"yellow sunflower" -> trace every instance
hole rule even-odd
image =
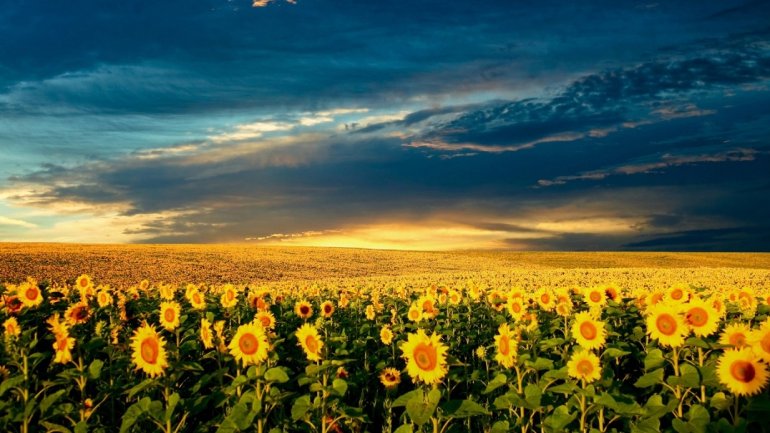
[[[161,302],[160,309],[160,322],[163,327],[168,331],[173,331],[180,323],[179,319],[180,311],[180,307],[178,303],[174,301],[167,302]]]
[[[436,307],[436,298],[431,295],[423,295],[416,301],[417,305],[421,308],[423,318],[429,319],[437,316],[439,311]]]
[[[607,304],[604,288],[600,286],[597,286],[586,289],[583,294],[585,302],[589,305],[590,308],[600,308]]]
[[[555,308],[556,304],[556,298],[550,290],[545,288],[541,288],[536,291],[534,295],[534,299],[542,310],[547,311],[551,311]]]
[[[161,299],[169,301],[174,299],[176,290],[176,286],[169,284],[159,284],[158,289]]]
[[[601,368],[599,358],[591,352],[586,350],[583,350],[574,352],[567,364],[568,374],[571,377],[582,380],[589,383],[601,378]]]
[[[731,323],[725,327],[720,336],[719,343],[725,345],[729,345],[739,349],[747,346],[747,340],[751,334],[751,330],[749,326],[743,323]]]
[[[430,384],[439,383],[443,377],[447,374],[448,370],[446,358],[447,347],[441,343],[439,335],[435,334],[428,337],[421,328],[415,333],[408,334],[407,341],[401,344],[400,348],[407,363],[407,371],[414,382],[422,381],[426,384]]]
[[[507,323],[502,323],[498,329],[498,333],[494,338],[495,342],[496,352],[494,359],[501,365],[506,368],[511,368],[516,364],[518,339],[516,335],[512,333]]]
[[[375,307],[371,304],[370,304],[366,306],[365,311],[365,315],[368,320],[375,320],[376,316]]]
[[[506,308],[511,317],[516,321],[521,320],[526,313],[526,309],[522,297],[510,297],[506,304]]]
[[[275,316],[269,311],[261,311],[256,314],[255,319],[257,321],[261,324],[263,328],[267,330],[275,328],[276,321]]]
[[[296,315],[303,319],[307,319],[311,317],[313,313],[312,307],[310,303],[304,300],[296,302],[294,310]]]
[[[324,345],[315,326],[308,324],[303,324],[295,333],[295,335],[299,341],[299,344],[305,352],[306,356],[309,361],[321,361],[321,351]]]
[[[46,322],[50,327],[51,331],[55,334],[67,333],[68,329],[66,323],[60,321],[59,313],[55,313],[55,314],[47,319]]]
[[[605,323],[596,319],[593,315],[587,312],[582,312],[575,315],[575,320],[571,329],[572,335],[580,346],[586,349],[597,349],[601,347],[605,344],[606,338]]]
[[[140,282],[139,287],[140,290],[145,291],[149,290],[150,286],[150,282],[146,279],[145,279]]]
[[[65,314],[65,318],[68,324],[72,326],[79,324],[86,323],[90,316],[90,309],[87,303],[83,302],[79,302],[72,305],[66,310]]]
[[[205,296],[196,288],[190,292],[188,299],[191,305],[194,309],[201,310],[205,309],[206,305],[205,300]]]
[[[682,346],[689,331],[681,315],[677,306],[662,302],[649,307],[647,311],[646,325],[648,334],[653,338],[658,340],[660,344],[665,346],[676,347]]]
[[[253,322],[239,326],[228,347],[230,350],[230,354],[234,357],[236,361],[241,361],[244,366],[249,365],[257,365],[263,362],[267,359],[268,355],[269,344],[263,328],[258,324]]]
[[[394,336],[392,331],[389,326],[386,325],[381,328],[380,333],[380,338],[382,343],[386,345],[390,345],[392,341]]]
[[[153,378],[164,374],[164,369],[168,367],[165,348],[165,341],[156,331],[145,322],[142,326],[135,331],[131,341],[132,355],[132,360],[138,370],[140,369]]]
[[[770,363],[770,318],[768,318],[760,325],[758,329],[752,331],[749,337],[749,341],[756,355],[767,363]]]
[[[382,370],[379,377],[381,382],[385,388],[390,389],[395,388],[401,381],[401,376],[399,371],[394,368],[389,367]]]
[[[71,351],[74,347],[75,343],[75,339],[69,336],[70,335],[66,332],[55,334],[55,341],[52,346],[55,350],[55,354],[54,363],[58,363],[65,364],[72,361],[72,356]]]
[[[42,293],[38,286],[35,283],[34,285],[26,282],[19,286],[18,291],[19,300],[21,301],[24,306],[30,308],[41,304],[43,300]]]
[[[563,317],[567,317],[571,316],[573,304],[569,301],[561,301],[556,303],[556,312],[559,316]]]
[[[113,304],[113,298],[107,289],[103,289],[97,292],[97,302],[100,308],[104,308]]]
[[[719,324],[719,314],[710,303],[694,296],[689,302],[682,304],[682,311],[686,325],[692,330],[693,334],[699,337],[706,337],[716,332]]]
[[[462,297],[461,293],[455,290],[450,290],[448,296],[449,303],[453,305],[458,305],[462,302]]]
[[[7,337],[17,337],[21,334],[21,329],[15,316],[10,318],[3,322],[4,334]]]
[[[238,304],[238,293],[234,286],[230,284],[226,284],[223,288],[222,294],[220,298],[220,304],[225,308],[231,308]]]
[[[688,301],[692,293],[692,291],[688,284],[677,284],[668,289],[665,295],[665,300],[671,303],[683,303]]]
[[[767,384],[768,378],[767,366],[759,361],[759,360],[750,348],[745,348],[741,349],[729,349],[718,359],[717,372],[720,381],[732,394],[750,396],[759,393],[763,387]]]
[[[205,349],[210,349],[214,347],[213,340],[213,336],[211,327],[211,323],[205,318],[201,318],[201,322],[200,335],[201,340]]]
[[[327,301],[323,302],[320,307],[322,315],[327,318],[331,317],[335,310],[334,305],[332,302],[327,300]]]
[[[76,279],[76,286],[81,292],[85,290],[89,287],[93,285],[92,284],[91,278],[86,274],[82,275]]]
[[[413,303],[410,307],[407,314],[408,319],[413,322],[417,322],[421,321],[423,317],[422,310],[420,307]]]

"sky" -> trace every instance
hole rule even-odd
[[[468,249],[560,250],[769,251],[770,245],[770,7],[769,1],[545,1],[321,0],[71,1],[67,2],[6,0],[0,9],[0,240],[101,243],[233,243],[433,250]]]

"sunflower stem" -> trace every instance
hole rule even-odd
[[[704,355],[702,347],[698,347],[698,357],[699,367],[703,368],[704,362]],[[705,385],[701,385],[700,389],[701,393],[700,399],[701,403],[705,403],[706,401],[706,392]]]

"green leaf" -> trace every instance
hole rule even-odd
[[[289,377],[283,368],[278,367],[274,367],[267,370],[264,375],[265,380],[269,382],[285,383],[289,381]]]
[[[652,418],[645,418],[637,422],[631,424],[631,433],[660,433],[660,423],[659,418],[656,417]]]
[[[66,393],[66,390],[59,390],[45,397],[40,403],[39,407],[41,414],[45,415],[48,410],[59,398]]]
[[[302,419],[311,407],[310,395],[303,395],[295,400],[293,405],[291,409],[292,419],[295,421]]]
[[[127,433],[133,425],[138,421],[138,419],[148,412],[151,401],[150,397],[145,397],[140,400],[129,407],[123,415],[120,429],[120,433]]]
[[[88,425],[86,421],[81,421],[76,424],[74,429],[74,433],[87,433],[88,431]]]
[[[250,417],[248,407],[244,402],[239,401],[231,410],[219,426],[215,433],[236,433],[246,429],[249,423],[249,418],[253,419],[253,415]]]
[[[550,380],[557,379],[561,379],[565,380],[569,378],[568,371],[566,366],[559,369],[550,370],[543,374],[542,379]]]
[[[711,349],[712,347],[711,345],[702,339],[697,337],[690,337],[685,341],[685,345],[693,347],[699,347],[705,349]]]
[[[506,384],[507,382],[507,375],[500,373],[493,378],[487,385],[485,389],[482,393],[484,394],[488,394],[498,388]]]
[[[507,433],[509,429],[509,422],[507,421],[498,421],[493,424],[491,428],[490,433]]]
[[[570,414],[568,409],[566,405],[561,405],[556,408],[551,415],[545,418],[544,425],[549,428],[553,431],[559,431],[564,430],[566,426],[576,419],[578,415],[577,413]]]
[[[644,360],[644,365],[645,371],[649,371],[660,367],[664,365],[665,361],[663,356],[663,352],[659,349],[653,349],[649,351]]]
[[[489,415],[490,413],[481,405],[471,400],[451,400],[441,405],[442,410],[446,416],[450,416],[456,418],[465,418],[480,415]]]
[[[72,433],[69,429],[64,426],[57,424],[44,421],[41,421],[40,424],[41,425],[45,428],[47,433]]]
[[[524,392],[525,396],[525,401],[530,405],[534,407],[539,407],[541,402],[542,392],[540,388],[536,385],[532,384],[528,384],[525,388]]]
[[[645,388],[650,387],[663,382],[664,375],[664,371],[661,367],[640,377],[634,384],[635,387],[640,388]]]
[[[675,386],[679,385],[684,387],[693,388],[700,386],[700,375],[696,367],[689,364],[685,364],[680,367],[680,376],[669,376],[666,381],[670,385]]]
[[[402,395],[395,399],[391,406],[392,407],[402,407],[406,406],[407,402],[413,399],[418,398],[422,399],[423,398],[421,390],[414,390],[406,393]]]
[[[501,410],[506,410],[512,407],[529,407],[528,403],[517,394],[513,392],[509,392],[495,399],[493,403],[496,409]]]
[[[643,408],[646,417],[651,418],[659,418],[663,416],[670,411],[669,410],[668,406],[664,404],[662,398],[659,394],[655,394],[650,397],[647,401]]]
[[[406,412],[412,421],[419,426],[423,425],[433,416],[439,401],[441,393],[437,389],[433,389],[428,393],[427,398],[416,398],[408,401],[406,405]]]
[[[628,355],[632,352],[625,351],[617,348],[615,348],[611,347],[606,349],[602,355],[602,357],[607,356],[613,358],[617,358]]]
[[[155,384],[156,383],[155,379],[148,378],[133,387],[127,391],[128,399],[132,398],[138,393]]]
[[[332,388],[341,396],[344,396],[348,388],[348,385],[346,381],[342,379],[337,378],[336,380],[335,378],[332,384]]]
[[[179,403],[180,399],[180,395],[175,392],[169,396],[164,419],[166,421],[170,420],[173,414],[175,407]]]
[[[568,382],[563,384],[558,385],[547,388],[546,392],[552,393],[571,394],[578,388],[573,382]]]
[[[17,376],[3,381],[0,385],[0,396],[1,396],[10,389],[19,385],[24,382],[24,376]]]
[[[731,406],[732,402],[731,400],[727,398],[724,392],[717,392],[711,397],[710,402],[710,406],[720,411],[728,409]]]
[[[96,359],[90,363],[88,370],[89,372],[89,377],[92,379],[98,379],[100,376],[101,371],[104,364],[103,360]]]
[[[550,370],[554,369],[554,364],[552,360],[545,358],[537,358],[531,366],[535,369],[539,371],[546,370]]]
[[[392,433],[413,433],[413,428],[411,424],[404,424],[400,426]]]
[[[547,339],[540,342],[540,346],[542,350],[546,350],[551,348],[558,347],[564,344],[565,340],[562,338],[550,338],[552,339]]]

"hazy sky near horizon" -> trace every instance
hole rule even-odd
[[[770,250],[770,1],[671,2],[635,1],[356,1],[348,0],[246,1],[31,2],[10,0],[0,10],[0,241],[125,242],[232,242],[418,249],[491,248],[591,250]]]

